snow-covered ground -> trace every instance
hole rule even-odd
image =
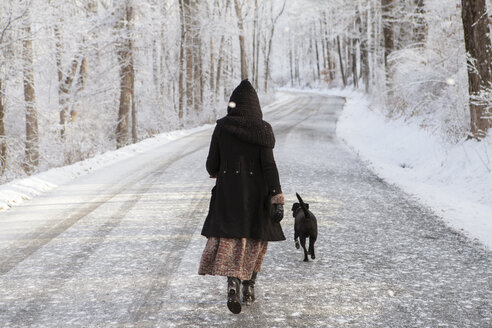
[[[345,141],[370,167],[376,174],[390,183],[395,184],[408,193],[417,197],[419,201],[430,207],[452,227],[463,232],[472,238],[477,238],[490,249],[492,245],[492,135],[480,143],[473,140],[463,141],[458,144],[448,144],[410,122],[386,119],[377,108],[371,108],[367,99],[359,93],[347,91],[330,91],[329,93],[345,96],[347,101],[337,127],[337,135]]]

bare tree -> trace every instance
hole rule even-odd
[[[254,0],[254,12],[252,38],[252,53],[253,57],[252,62],[252,83],[257,90],[258,88],[258,70],[259,56],[260,40],[258,30],[259,32],[259,15],[258,0]]]
[[[178,83],[179,105],[178,116],[180,121],[181,127],[183,124],[184,113],[185,93],[184,78],[186,64],[185,61],[185,48],[187,28],[186,14],[186,9],[185,5],[184,0],[179,0],[180,16],[181,27],[180,32],[180,41],[179,64],[179,78]]]
[[[27,174],[32,174],[39,165],[39,144],[38,123],[37,110],[35,106],[34,70],[34,64],[33,45],[30,18],[30,11],[26,15],[24,30],[25,37],[23,41],[23,74],[24,96],[26,107],[26,127],[25,158],[24,169]]]
[[[370,10],[363,14],[362,10],[359,7],[359,19],[358,17],[360,23],[359,27],[359,31],[361,38],[360,46],[361,76],[363,80],[365,87],[365,91],[367,94],[370,90],[370,73],[369,50],[369,44],[370,34],[369,36],[370,21],[369,16]]]
[[[336,41],[337,39],[337,43],[339,58],[340,66],[340,70],[344,87],[348,86],[347,85],[347,81],[346,76],[344,70],[343,58],[341,48],[340,40],[340,36],[338,35],[337,34]]]
[[[415,13],[415,26],[414,28],[415,40],[420,44],[421,48],[424,44],[427,38],[427,23],[425,17],[425,7],[424,0],[414,0],[416,8]]]
[[[79,59],[75,57],[66,71],[62,64],[63,51],[62,46],[62,38],[59,24],[56,24],[54,28],[56,39],[56,62],[58,73],[58,89],[60,110],[59,114],[60,120],[59,120],[61,128],[60,133],[62,139],[64,139],[66,126],[68,119],[67,115],[69,111],[70,98],[72,85],[79,66]]]
[[[265,72],[264,91],[267,92],[268,90],[268,82],[270,78],[270,58],[272,49],[273,39],[275,31],[275,24],[276,26],[278,20],[284,12],[286,4],[286,0],[284,0],[282,7],[278,13],[278,14],[274,16],[273,13],[273,5],[271,2],[270,13],[271,18],[270,27],[270,32],[268,40],[268,44],[267,51],[265,57]]]
[[[384,45],[384,63],[386,68],[388,69],[388,58],[390,54],[394,51],[395,47],[395,37],[393,25],[394,23],[393,13],[394,5],[394,0],[381,0],[382,12],[383,31]]]
[[[132,124],[136,125],[135,119],[134,94],[134,77],[133,54],[133,42],[131,34],[134,17],[134,9],[131,0],[125,0],[123,4],[123,8],[118,8],[120,14],[120,18],[117,24],[117,32],[120,33],[117,52],[117,56],[119,65],[120,77],[120,101],[119,106],[117,130],[116,129],[117,149],[129,144],[129,134],[130,114],[132,119]],[[137,128],[132,126],[132,131]]]
[[[492,126],[492,113],[488,112],[487,106],[473,101],[473,97],[475,96],[486,88],[490,88],[492,80],[492,57],[491,40],[489,34],[488,18],[486,4],[486,0],[462,0],[462,18],[464,30],[465,47],[468,54],[467,58],[468,64],[468,74],[470,101],[471,131],[471,136],[479,140],[486,136],[487,132]]]
[[[0,78],[0,177],[5,173],[7,156],[7,149],[5,127],[4,121],[5,119],[5,115],[4,94],[4,90],[1,77]]]
[[[242,6],[239,0],[234,0],[236,13],[237,17],[237,21],[239,32],[240,57],[241,59],[241,79],[243,80],[247,78],[248,76],[247,64],[246,60],[245,37],[244,26],[242,12]]]

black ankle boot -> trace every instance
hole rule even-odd
[[[250,280],[246,280],[242,282],[243,286],[243,302],[248,306],[252,304],[255,300],[255,296],[254,289],[257,273],[258,272],[253,272],[252,276]]]
[[[241,282],[238,278],[232,277],[228,277],[228,289],[227,287],[228,293],[227,306],[232,313],[237,314],[241,312],[241,306],[239,292],[240,294],[240,288]]]

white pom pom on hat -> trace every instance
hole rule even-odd
[[[230,102],[229,102],[228,106],[231,108],[236,108],[236,103],[232,101]]]

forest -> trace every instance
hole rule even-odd
[[[490,0],[209,0],[200,1],[185,0],[21,0],[0,2],[0,184],[55,167],[67,165],[172,130],[187,128],[209,123],[224,115],[230,93],[242,79],[248,78],[258,91],[263,105],[272,101],[278,87],[305,89],[351,88],[367,94],[373,104],[382,108],[389,119],[400,118],[411,120],[450,143],[468,139],[489,142],[492,123],[492,81],[490,27],[492,19],[487,10],[492,5]]]

